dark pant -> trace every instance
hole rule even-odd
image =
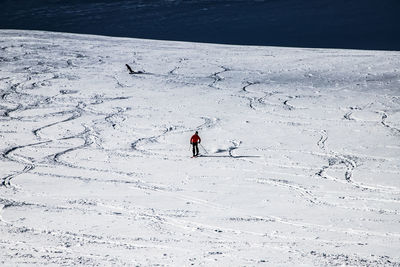
[[[192,143],[193,149],[193,156],[197,156],[199,153],[198,143]]]

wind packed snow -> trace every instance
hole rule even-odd
[[[0,178],[0,264],[4,266],[53,264],[57,265],[222,266],[284,265],[288,266],[309,265],[400,266],[400,52],[231,46],[142,40],[28,31],[0,30]],[[196,129],[202,139],[201,157],[192,159],[189,140]],[[126,64],[145,74],[129,74]]]

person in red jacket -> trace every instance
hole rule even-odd
[[[198,144],[201,142],[201,138],[199,136],[197,130],[194,135],[191,137],[190,142],[190,143],[193,147],[193,157],[194,157],[198,156],[199,152]]]

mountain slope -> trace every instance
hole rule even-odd
[[[28,31],[2,30],[0,57],[1,158],[0,171],[2,182],[0,189],[0,263],[6,265],[76,264],[81,265],[258,265],[356,265],[399,266],[399,259],[400,136],[400,53],[394,52],[231,46],[129,39]],[[192,159],[188,140],[195,130],[199,131],[204,148],[203,157]],[[128,74],[125,63],[144,74]]]

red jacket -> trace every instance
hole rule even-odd
[[[201,142],[201,138],[196,134],[195,134],[191,137],[190,142],[191,144],[195,143],[199,143]]]

